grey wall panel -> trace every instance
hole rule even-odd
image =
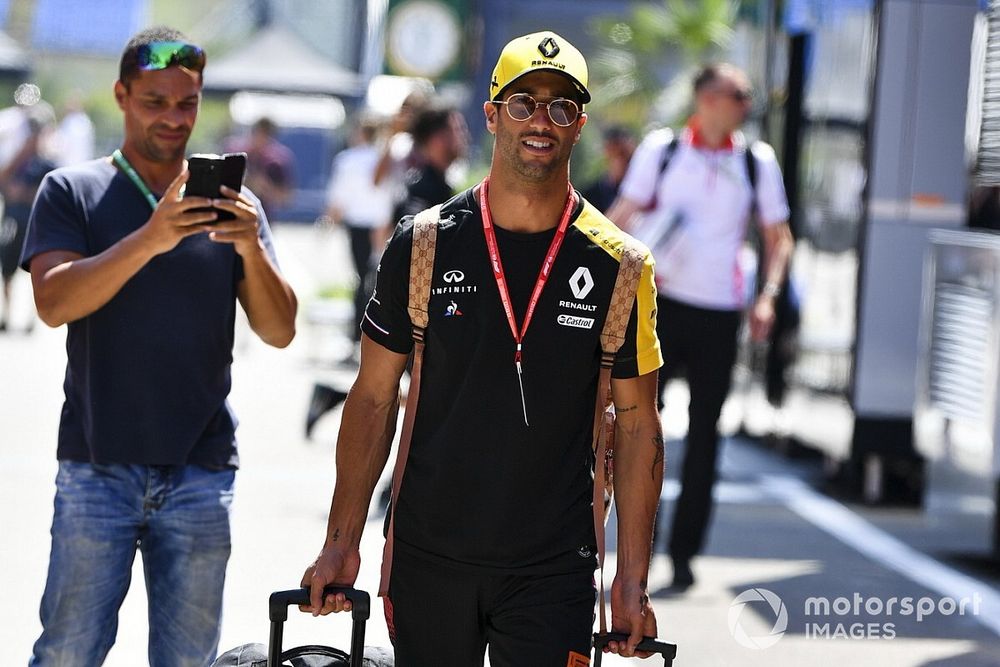
[[[914,404],[923,261],[928,244],[928,227],[899,221],[873,224],[869,231],[866,253],[865,297],[860,314],[863,325],[858,343],[855,377],[855,413],[865,417],[895,417],[910,415]]]
[[[964,7],[947,4],[927,3],[919,8],[920,47],[916,54],[916,63],[920,78],[915,82],[914,107],[914,133],[912,175],[909,194],[939,194],[948,202],[961,202],[965,200],[968,181],[965,159],[965,133],[972,37],[976,8],[973,2]]]
[[[914,405],[923,262],[927,246],[927,231],[933,226],[960,226],[969,174],[963,159],[972,32],[977,6],[976,0],[886,0],[882,3],[877,87],[872,130],[869,201],[862,256],[854,389],[851,402],[858,417],[905,419],[912,415]],[[914,202],[914,195],[935,195],[944,206],[929,206]]]
[[[873,134],[870,194],[872,198],[896,200],[903,198],[904,183],[910,178],[901,179],[901,174],[908,174],[912,159],[907,149],[910,126],[906,119],[912,111],[912,104],[908,98],[907,89],[914,76],[912,72],[912,54],[918,47],[914,26],[913,9],[908,3],[886,2],[883,7],[883,13],[879,35],[879,58],[874,123],[876,130]]]

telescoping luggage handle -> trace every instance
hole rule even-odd
[[[664,659],[664,667],[670,667],[677,651],[676,645],[658,641],[654,638],[646,637],[637,645],[637,650],[660,654]],[[629,638],[629,634],[611,632],[602,634],[598,633],[594,634],[593,642],[595,651],[594,667],[600,667],[602,663],[603,651],[610,641],[625,642]]]
[[[300,588],[272,593],[269,599],[269,616],[271,623],[270,636],[268,648],[268,667],[280,667],[280,657],[282,652],[283,624],[287,619],[289,606],[310,605],[310,588]],[[324,589],[324,596],[342,593],[352,604],[351,614],[353,623],[350,652],[351,667],[362,667],[366,621],[370,615],[370,598],[369,593],[351,588],[329,586]]]

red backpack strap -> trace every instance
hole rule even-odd
[[[379,596],[387,596],[393,556],[395,509],[408,456],[421,384],[422,359],[424,348],[424,333],[429,321],[428,311],[436,245],[437,232],[441,206],[436,206],[420,213],[414,218],[412,249],[411,253],[408,304],[407,308],[413,325],[412,335],[414,340],[413,361],[403,423],[392,480],[392,490],[390,506],[390,520],[384,548],[379,589]]]

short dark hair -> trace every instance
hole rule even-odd
[[[613,124],[604,128],[602,135],[603,142],[625,142],[634,139],[634,134],[625,125]]]
[[[722,77],[728,74],[740,74],[745,76],[741,69],[729,63],[723,62],[717,62],[704,65],[695,76],[693,82],[693,90],[696,95]]]
[[[413,122],[411,132],[415,147],[424,146],[433,136],[442,131],[450,128],[451,117],[454,112],[452,108],[433,107],[420,110]]]
[[[251,129],[273,137],[277,132],[277,124],[269,117],[263,116],[254,122]]]
[[[137,77],[140,70],[138,59],[138,50],[140,46],[160,42],[174,41],[185,42],[189,40],[181,31],[165,26],[155,26],[143,30],[132,37],[127,44],[121,56],[119,68],[119,80],[127,86],[129,82]]]

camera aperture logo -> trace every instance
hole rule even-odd
[[[753,649],[765,649],[777,643],[785,633],[788,625],[788,611],[780,597],[771,591],[761,588],[753,588],[745,591],[736,597],[731,604],[728,615],[728,623],[731,634],[740,645]],[[769,631],[764,631],[760,628],[755,628],[756,623],[751,618],[752,614],[746,613],[748,605],[753,605],[755,610],[760,610],[762,617],[772,624]]]

